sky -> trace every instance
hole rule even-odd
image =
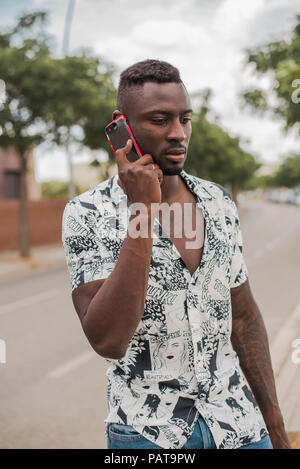
[[[288,37],[295,23],[296,14],[300,14],[299,0],[152,0],[148,2],[140,0],[75,0],[75,5],[69,43],[69,54],[76,54],[84,47],[88,47],[101,57],[113,63],[119,72],[135,62],[149,58],[165,60],[179,68],[183,80],[190,94],[207,87],[213,91],[211,106],[215,114],[219,116],[219,124],[233,136],[240,136],[243,148],[254,154],[261,163],[281,162],[282,158],[299,150],[299,141],[294,131],[286,135],[283,131],[283,124],[271,115],[259,116],[250,110],[241,107],[239,96],[244,89],[257,83],[266,88],[270,86],[270,78],[265,78],[258,81],[251,65],[246,65],[246,50],[276,40]],[[55,54],[61,57],[65,18],[69,0],[0,0],[0,29],[12,25],[21,13],[44,9],[50,14],[47,29],[54,38]],[[65,152],[58,148],[47,149],[42,145],[34,151],[37,180],[66,180],[68,176]],[[74,161],[86,161],[93,157],[90,152],[73,149]]]

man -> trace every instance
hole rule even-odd
[[[242,240],[237,209],[229,193],[221,186],[188,174],[183,170],[192,129],[190,100],[177,69],[168,63],[156,60],[147,60],[134,64],[121,74],[117,103],[113,118],[125,114],[143,156],[131,164],[126,157],[132,146],[131,140],[117,152],[118,174],[72,200],[66,205],[63,218],[63,242],[71,277],[73,302],[88,340],[96,352],[112,364],[107,372],[109,414],[106,420],[108,448],[273,448],[290,448],[277,400],[266,332],[260,312],[253,298],[242,253]],[[167,218],[159,209],[163,206],[178,208]],[[178,237],[178,220],[188,229]],[[135,211],[136,205],[147,210]],[[127,212],[124,218],[124,199]]]

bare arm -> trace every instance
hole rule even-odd
[[[248,382],[262,413],[270,435],[273,447],[277,449],[282,448],[290,448],[289,442],[284,428],[284,424],[277,397],[266,329],[259,309],[253,297],[248,279],[244,283],[237,287],[231,289],[232,315],[232,334],[231,339],[233,347],[238,356],[242,370]]]
[[[119,181],[131,204],[137,202],[142,203],[146,210],[144,215],[139,214],[140,223],[136,228],[147,228],[148,237],[132,237],[130,229],[136,215],[131,215],[128,226],[127,235],[123,242],[117,263],[113,271],[107,279],[99,280],[82,285],[75,289],[72,296],[75,308],[80,318],[84,332],[93,348],[103,357],[118,359],[125,355],[128,345],[134,333],[143,314],[148,283],[150,263],[152,251],[152,221],[156,211],[151,212],[152,204],[159,204],[161,200],[161,192],[162,172],[153,162],[152,155],[145,155],[132,164],[127,161],[126,154],[130,151],[132,142],[126,146],[117,152],[117,158],[119,174]]]
[[[131,239],[128,234],[123,243],[117,263],[113,271],[107,279],[97,284],[93,288],[89,287],[91,293],[86,310],[81,319],[83,329],[89,341],[95,350],[102,356],[106,358],[121,358],[125,354],[128,344],[134,333],[144,311],[144,305],[146,296],[152,247],[152,237]],[[84,295],[83,289],[89,284],[77,288],[73,293],[73,300],[75,305],[81,303]]]

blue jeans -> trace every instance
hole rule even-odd
[[[163,449],[162,448],[138,433],[132,426],[121,424],[109,423],[107,427],[107,448],[110,449]],[[195,425],[193,433],[182,448],[183,449],[216,449],[216,445],[211,432],[209,428],[202,417],[200,415]],[[274,449],[268,434],[259,441],[248,445],[243,446],[237,449]]]

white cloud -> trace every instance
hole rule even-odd
[[[247,37],[247,28],[250,22],[261,12],[264,7],[264,0],[253,0],[249,1],[233,0],[225,0],[218,9],[215,16],[213,24],[213,28],[217,34],[226,40],[238,40],[240,46],[243,42],[243,38]]]
[[[181,20],[150,20],[134,27],[131,33],[131,38],[137,43],[143,46],[154,48],[169,48],[174,47],[177,51],[183,48],[189,47],[193,47],[197,44],[202,44],[206,47],[210,42],[209,37],[200,26],[196,27]]]

